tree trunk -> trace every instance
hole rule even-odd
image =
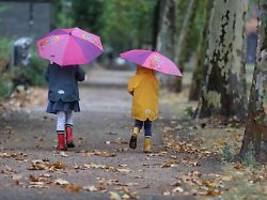
[[[210,16],[210,12],[212,8],[212,0],[205,0],[203,9],[204,17],[203,28],[201,32],[200,33],[200,40],[198,45],[196,62],[195,65],[194,69],[191,83],[189,96],[189,100],[198,100],[200,95],[201,87],[202,87],[204,78],[207,70],[204,69],[205,56],[206,50],[208,43],[208,36],[207,38],[208,32],[209,22]]]
[[[185,62],[185,59],[184,50],[186,47],[187,42],[189,38],[189,33],[193,24],[196,13],[196,9],[199,1],[197,0],[190,0],[189,4],[188,5],[186,15],[184,19],[177,46],[177,50],[175,58],[175,62],[180,68],[183,72],[183,66]],[[182,78],[171,78],[169,82],[170,82],[170,89],[175,92],[180,92],[182,89]]]
[[[213,115],[222,115],[228,117],[235,116],[240,119],[244,119],[245,115],[246,96],[244,52],[244,29],[245,7],[242,0],[231,1],[219,0],[214,1],[214,5],[209,26],[209,38],[206,56],[207,73],[205,79],[201,92],[200,102],[196,113],[196,117],[207,117]]]
[[[153,16],[152,31],[152,48],[154,51],[157,47],[157,38],[159,30],[160,13],[160,0],[157,0],[156,4],[155,5]]]
[[[172,60],[174,60],[176,52],[176,47],[175,49],[176,43],[176,30],[177,32],[176,25],[176,0],[160,0],[159,3],[159,18],[157,39],[156,45],[156,49],[160,52],[165,55]],[[168,77],[163,75],[160,76],[161,80],[163,84],[166,84]]]
[[[245,131],[244,135],[241,149],[239,154],[241,158],[245,158],[248,152],[252,151],[252,152],[256,159],[260,154],[260,148],[263,134],[267,135],[267,117],[266,113],[267,111],[265,106],[267,102],[267,44],[267,0],[260,0],[260,5],[259,5],[261,12],[259,19],[258,28],[257,56],[257,58],[253,76],[253,80],[250,94],[249,109],[249,113]]]

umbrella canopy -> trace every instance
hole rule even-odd
[[[178,76],[182,76],[182,74],[177,66],[169,59],[158,52],[156,51],[145,50],[139,49],[135,49],[133,50],[127,51],[120,54],[120,58],[121,57],[126,60],[142,66],[146,68],[152,69],[163,73]]]
[[[70,28],[68,29],[56,29],[49,33],[41,39],[37,41],[38,52],[40,57],[56,63],[62,66],[72,65],[77,64],[87,64],[91,62],[103,52],[103,47],[99,36],[93,34],[80,29],[81,28]]]

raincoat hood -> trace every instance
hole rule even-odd
[[[137,74],[150,74],[154,75],[154,71],[151,69],[145,68],[139,65],[137,65],[136,75]]]

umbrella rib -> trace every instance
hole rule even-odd
[[[64,45],[62,49],[64,49],[61,51],[63,51],[61,59],[62,61],[65,55],[65,51],[67,50],[66,46],[67,46],[70,40],[70,38],[67,38],[67,40]]]

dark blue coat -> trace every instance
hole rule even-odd
[[[68,102],[79,101],[78,81],[83,81],[85,78],[85,72],[77,65],[61,67],[54,63],[53,64],[49,64],[46,74],[46,80],[48,81],[49,87],[48,96],[48,100],[55,102],[61,100],[64,102]]]

